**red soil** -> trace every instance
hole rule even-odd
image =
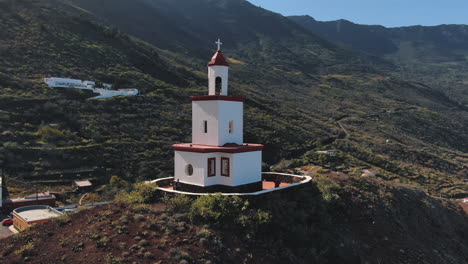
[[[0,263],[23,263],[24,259],[16,251],[26,244],[31,236],[34,247],[33,252],[26,255],[29,263],[149,263],[182,263],[184,259],[189,263],[204,263],[209,260],[213,263],[217,263],[219,257],[226,257],[224,253],[213,254],[211,236],[216,235],[214,231],[205,231],[211,233],[210,237],[200,235],[206,227],[191,225],[184,216],[172,215],[165,211],[166,206],[162,204],[155,204],[151,206],[150,212],[139,213],[138,208],[127,207],[111,204],[83,211],[66,220],[52,221],[34,227],[22,234],[1,240],[0,247]],[[6,246],[13,246],[5,255]],[[242,261],[235,257],[236,261]]]

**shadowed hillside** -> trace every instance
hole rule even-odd
[[[428,263],[455,264],[468,262],[468,237],[467,216],[459,207],[444,199],[435,199],[412,187],[385,183],[380,180],[316,178],[314,182],[295,190],[256,198],[223,197],[219,195],[201,197],[195,200],[186,196],[158,199],[149,186],[139,186],[129,194],[121,193],[114,204],[81,211],[72,217],[66,216],[54,221],[34,227],[18,235],[2,241],[0,248],[1,259],[9,263],[20,263],[27,259],[29,263],[51,262],[56,263],[154,263],[160,261],[164,263]],[[40,253],[47,251],[47,255]]]
[[[245,115],[245,141],[265,144],[264,163],[271,165],[285,159],[309,160],[306,154],[325,148],[338,148],[347,158],[340,168],[350,173],[357,173],[361,168],[371,166],[380,168],[384,178],[414,183],[440,195],[466,195],[466,154],[468,147],[466,130],[466,111],[449,98],[425,85],[401,80],[391,74],[311,33],[281,16],[255,7],[244,1],[182,1],[175,4],[171,1],[72,1],[20,1],[2,0],[1,5],[0,23],[9,26],[1,32],[0,51],[2,55],[0,81],[0,139],[3,143],[2,159],[8,175],[18,179],[57,187],[67,185],[75,178],[93,178],[105,185],[113,174],[130,181],[151,179],[172,174],[172,143],[190,141],[190,102],[188,95],[206,94],[206,63],[215,49],[214,40],[222,33],[223,50],[231,65],[230,94],[247,96]],[[141,96],[114,98],[103,100],[88,100],[90,94],[69,90],[51,89],[42,84],[41,78],[51,75],[108,82],[120,87],[139,88],[142,92]],[[348,138],[336,122],[340,122],[351,134]],[[122,15],[123,10],[133,10],[131,17]],[[173,27],[188,33],[180,34]],[[217,22],[207,24],[207,19]]]

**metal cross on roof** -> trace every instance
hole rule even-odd
[[[219,38],[215,43],[218,45],[218,52],[220,49],[222,44],[223,44],[220,40]]]

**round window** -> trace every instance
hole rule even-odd
[[[193,173],[193,166],[190,164],[189,163],[186,167],[185,171],[187,175],[191,176]]]

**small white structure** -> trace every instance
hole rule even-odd
[[[93,91],[93,92],[101,95],[95,97],[95,99],[115,97],[115,96],[134,95],[138,95],[139,93],[138,89],[126,89],[112,90],[113,86],[111,84],[103,83],[97,87],[97,83],[93,81],[85,81],[74,79],[61,78],[56,77],[44,78],[44,82],[50,87],[59,88],[73,88]]]
[[[175,179],[179,181],[180,188],[188,191],[203,190],[208,192],[221,190],[226,191],[257,191],[262,189],[262,174],[261,170],[263,145],[243,143],[243,107],[244,97],[228,96],[228,74],[229,66],[219,48],[208,64],[208,96],[192,96],[192,143],[178,144],[173,145],[175,152]],[[221,44],[218,39],[218,49]]]
[[[316,153],[321,154],[325,154],[330,157],[335,157],[336,155],[336,150],[325,150],[323,151],[316,151]]]
[[[84,82],[80,80],[63,78],[53,77],[51,78],[44,78],[44,82],[50,87],[63,88],[68,88],[87,89],[91,90],[95,87],[88,87],[88,85],[86,81]]]
[[[43,223],[48,221],[49,219],[61,216],[63,214],[49,206],[45,205],[34,205],[30,206],[26,206],[18,208],[13,211],[13,221],[16,228],[20,230],[24,230],[33,225]]]

